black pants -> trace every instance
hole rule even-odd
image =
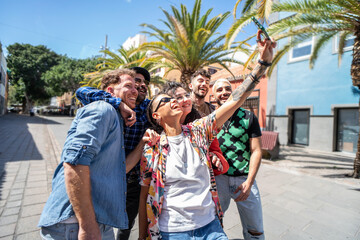
[[[128,182],[127,187],[127,188],[126,209],[128,217],[129,223],[129,227],[128,229],[118,230],[117,235],[117,240],[128,240],[130,235],[131,230],[135,222],[136,217],[138,213],[139,201],[139,199],[141,187],[137,181],[134,182]]]

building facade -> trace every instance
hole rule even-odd
[[[309,58],[316,40],[316,35],[293,48],[281,59],[268,82],[267,107],[267,130],[279,132],[279,140],[281,145],[298,144],[313,149],[325,151],[339,151],[352,153],[356,152],[359,129],[359,96],[353,93],[350,71],[352,56],[353,37],[347,39],[344,53],[340,67],[338,61],[337,36],[322,49],[313,68],[309,69]],[[280,47],[290,40],[286,39],[279,42]]]
[[[7,64],[6,59],[2,51],[0,51],[0,115],[2,115],[6,113],[7,111],[7,105],[8,81]]]

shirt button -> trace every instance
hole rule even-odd
[[[124,146],[121,147],[124,149]]]
[[[84,146],[81,148],[85,149],[88,147]]]

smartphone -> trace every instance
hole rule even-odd
[[[263,35],[266,39],[270,39],[270,38],[263,25],[253,16],[252,18],[251,16],[251,20],[257,25],[258,29],[259,29],[261,30]]]

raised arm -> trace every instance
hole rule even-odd
[[[106,102],[113,106],[115,109],[119,109],[122,116],[125,122],[125,126],[131,127],[136,121],[136,114],[132,109],[122,102],[121,98],[119,98],[113,97],[111,93],[95,88],[89,87],[80,87],[76,92],[76,96],[79,101],[84,105],[86,105],[96,101],[100,101],[101,100]]]
[[[269,65],[272,61],[273,55],[273,50],[276,46],[276,42],[272,42],[271,40],[261,40],[261,30],[259,30],[257,34],[257,39],[258,47],[260,54],[260,60],[259,60],[262,64],[258,63],[253,70],[239,87],[234,90],[228,100],[221,107],[216,110],[216,115],[217,127],[220,128],[245,101],[250,95],[253,90],[260,79],[265,73]]]
[[[110,104],[116,109],[118,109],[122,99],[114,97],[109,93],[105,91],[90,87],[80,87],[76,92],[76,96],[79,101],[84,105],[86,105],[92,102],[102,100],[109,103]]]

